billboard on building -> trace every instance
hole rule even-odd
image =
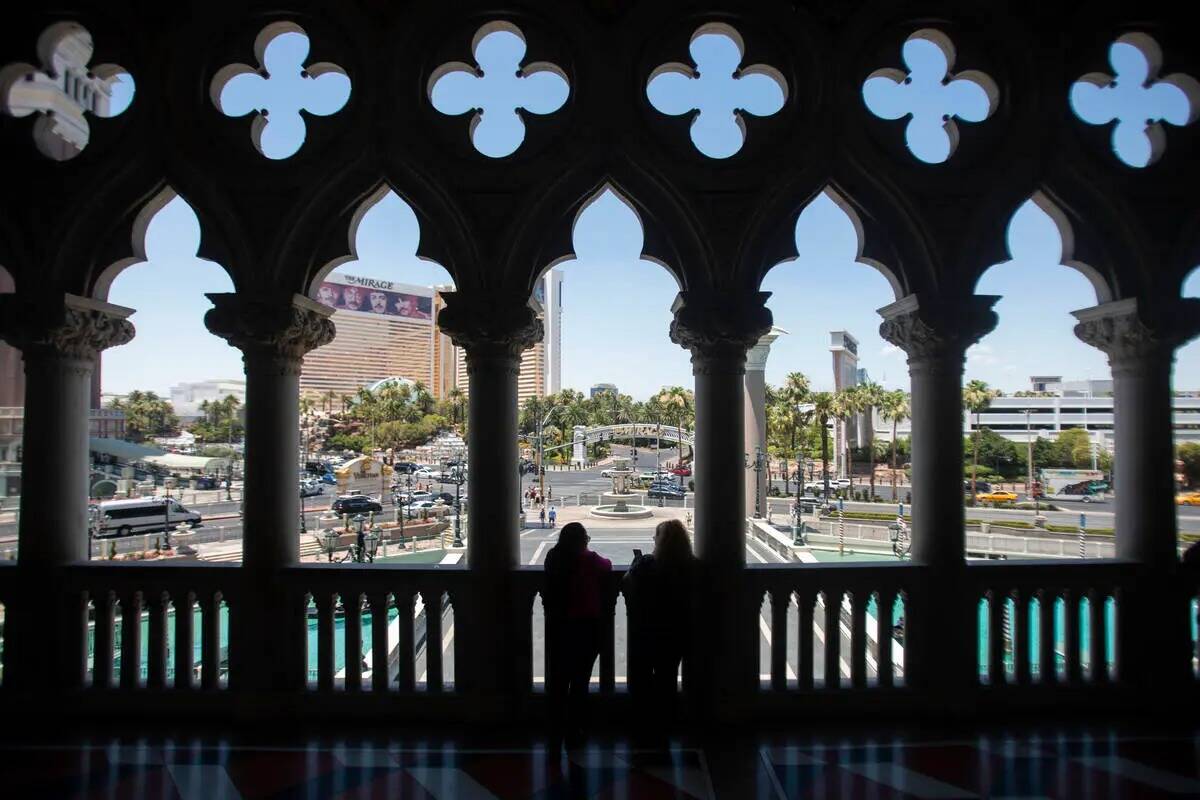
[[[345,275],[339,277],[340,281],[326,280],[318,288],[315,299],[330,308],[419,320],[431,320],[433,315],[433,297],[398,290],[395,284],[388,281]]]
[[[1077,496],[1093,494],[1108,490],[1108,484],[1102,471],[1096,470],[1061,469],[1042,469],[1040,473],[1043,486],[1043,493],[1047,496]]]

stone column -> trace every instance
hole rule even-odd
[[[1178,301],[1175,306],[1146,314],[1134,297],[1074,312],[1079,323],[1074,330],[1079,339],[1107,353],[1114,382],[1114,472],[1116,557],[1134,564],[1141,578],[1118,600],[1119,668],[1122,679],[1150,687],[1177,684],[1187,679],[1189,638],[1185,613],[1171,614],[1171,608],[1185,609],[1186,600],[1172,596],[1173,577],[1178,567],[1176,508],[1174,502],[1174,448],[1171,391],[1171,375],[1175,350],[1200,332],[1200,300]]]
[[[878,311],[884,319],[879,335],[907,352],[911,383],[912,561],[928,568],[929,577],[908,601],[905,641],[907,679],[922,688],[950,693],[966,688],[973,680],[974,607],[964,586],[965,571],[963,470],[962,387],[965,350],[995,326],[997,315],[990,309],[999,297],[973,296],[955,304],[940,303],[927,310],[919,305],[917,295],[910,295]]]
[[[479,692],[515,696],[515,631],[528,629],[529,621],[506,616],[509,610],[520,613],[512,601],[510,576],[519,564],[520,478],[519,474],[517,382],[522,352],[543,339],[543,326],[527,297],[485,291],[444,293],[446,306],[439,315],[439,327],[464,351],[469,375],[467,440],[471,475],[475,475],[468,500],[469,530],[467,562],[473,574],[472,595],[461,610],[456,599],[456,625],[470,660],[458,662],[457,680]]]
[[[303,598],[278,580],[279,570],[299,562],[299,505],[296,485],[299,454],[299,377],[305,353],[332,341],[335,331],[330,309],[302,295],[273,299],[254,299],[237,293],[207,294],[214,305],[204,319],[210,331],[242,351],[246,377],[243,501],[243,581],[240,595],[230,599],[230,686],[259,692],[256,700],[268,704],[267,692],[302,688],[304,677],[301,671],[306,644],[302,632]]]
[[[22,488],[20,507],[18,568],[27,589],[7,610],[6,650],[15,654],[5,681],[22,688],[73,686],[78,680],[82,655],[68,631],[78,632],[82,598],[70,599],[61,608],[53,603],[54,569],[88,559],[89,445],[89,412],[93,364],[101,350],[130,342],[135,330],[127,318],[133,310],[70,294],[32,300],[19,295],[0,296],[0,337],[23,352],[25,376]]]
[[[767,429],[765,395],[765,368],[771,345],[779,336],[788,333],[781,328],[773,327],[747,353],[744,378],[745,392],[744,422],[745,426],[745,451],[752,464],[758,449],[764,454],[763,470],[757,473],[752,469],[747,469],[745,477],[745,516],[752,516],[756,514],[755,501],[757,496],[761,501],[761,516],[766,517],[766,502],[770,461],[767,455]]]
[[[305,353],[332,341],[335,331],[330,309],[300,294],[274,301],[255,300],[235,293],[207,295],[214,305],[204,319],[210,331],[242,351],[246,377],[244,493],[243,514],[243,564],[250,569],[284,567],[298,562],[299,505],[297,491],[297,472],[299,461],[299,377]]]
[[[753,690],[757,675],[757,607],[747,604],[741,575],[745,566],[745,462],[744,377],[747,351],[771,329],[771,315],[765,304],[768,292],[741,296],[730,293],[706,295],[681,291],[673,306],[672,340],[691,351],[694,379],[696,425],[694,453],[695,509],[695,549],[705,571],[703,607],[704,632],[692,638],[699,649],[694,660],[702,692],[715,702]]]

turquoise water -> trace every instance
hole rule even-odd
[[[343,617],[337,616],[334,620],[334,670],[339,672],[345,665],[345,623]],[[313,617],[307,620],[307,636],[309,659],[309,678],[316,681],[318,644],[317,619]],[[174,681],[176,651],[174,614],[173,608],[167,614],[167,681]],[[225,662],[228,650],[228,607],[222,606],[220,610],[220,632],[219,639],[222,663],[221,672],[223,676],[226,671]],[[193,664],[199,664],[202,657],[202,638],[200,634],[202,622],[202,612],[197,608],[193,613]],[[140,673],[143,680],[148,678],[148,650],[149,624],[148,615],[143,615],[141,623],[141,639],[142,645]],[[121,638],[122,624],[119,616],[114,631],[114,680],[119,682],[121,667]],[[362,616],[362,641],[364,654],[372,649],[371,612],[364,612]],[[94,627],[89,627],[87,644],[88,670],[92,670],[94,653]],[[389,623],[397,618],[399,611],[395,608],[388,608]]]
[[[1066,662],[1065,622],[1066,606],[1062,598],[1057,598],[1054,606],[1055,668],[1057,674],[1065,674]],[[1028,607],[1028,623],[1030,634],[1030,674],[1037,677],[1042,669],[1039,659],[1041,637],[1039,601],[1033,600]],[[987,668],[989,632],[988,605],[982,600],[978,607],[977,621],[979,633],[978,642],[978,663],[980,678],[985,680],[989,677]],[[1078,625],[1081,647],[1080,662],[1085,669],[1090,669],[1090,601],[1085,599],[1080,603]],[[1105,601],[1104,618],[1106,628],[1105,647],[1105,665],[1108,670],[1115,662],[1115,603],[1110,599]],[[1015,672],[1014,653],[1010,642],[1005,648],[1004,661],[1005,672],[1011,674]],[[1005,601],[1007,614],[1010,618],[1016,615],[1016,604],[1010,599]],[[1196,635],[1195,616],[1193,612],[1193,641]]]

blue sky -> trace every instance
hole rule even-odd
[[[666,384],[692,384],[688,354],[668,340],[669,309],[678,287],[665,268],[640,259],[642,231],[636,215],[611,193],[590,204],[575,226],[576,259],[564,265],[563,385],[584,390],[594,382],[611,382],[640,400]],[[818,388],[832,388],[828,331],[845,329],[859,339],[860,362],[874,379],[890,387],[908,387],[904,354],[879,339],[877,309],[895,299],[886,280],[874,268],[854,262],[858,248],[853,225],[829,198],[821,195],[802,212],[796,230],[799,258],[776,266],[763,281],[777,325],[789,332],[775,343],[768,365],[767,380],[777,384],[788,371],[802,370]],[[104,353],[103,391],[163,390],[176,382],[242,375],[240,353],[204,330],[205,292],[231,291],[232,285],[222,267],[195,258],[201,233],[193,212],[178,198],[154,217],[146,237],[147,262],[128,268],[112,285],[109,301],[135,308],[136,340]],[[1050,218],[1028,202],[1012,218],[1007,239],[1011,260],[989,269],[976,291],[1000,296],[1000,326],[968,353],[967,374],[1010,392],[1027,387],[1031,374],[1061,374],[1068,378],[1105,377],[1110,373],[1104,355],[1075,339],[1070,311],[1096,304],[1095,294],[1084,276],[1059,264],[1062,243]],[[523,79],[514,74],[525,47],[518,37],[504,31],[483,39],[477,53],[485,78],[452,72],[434,85],[434,108],[456,112],[485,107],[473,139],[482,159],[510,153],[520,145],[524,130],[509,109],[520,104],[549,114],[562,105],[567,87],[553,70],[542,69]],[[672,72],[659,76],[648,89],[652,104],[667,113],[703,109],[688,141],[678,143],[715,157],[728,157],[743,145],[742,133],[729,110],[736,107],[767,115],[780,107],[784,92],[765,74],[739,82],[727,79],[738,50],[723,36],[704,36],[693,42],[690,55],[699,65],[699,79]],[[942,50],[927,40],[912,40],[904,47],[904,64],[882,65],[912,71],[914,82],[900,85],[874,77],[863,90],[868,106],[895,117],[898,106],[910,105],[916,124],[896,124],[916,157],[935,163],[947,155],[949,141],[929,116],[961,112],[960,136],[969,136],[987,111],[988,95],[975,84],[938,88],[946,63]],[[226,111],[272,108],[261,142],[265,157],[284,158],[303,146],[303,128],[294,112],[302,103],[332,116],[309,124],[337,125],[336,110],[348,95],[346,78],[329,74],[319,82],[280,78],[280,83],[242,80],[227,86],[221,102]],[[401,198],[389,194],[364,217],[355,246],[360,259],[338,271],[419,284],[450,282],[447,272],[414,256],[419,236],[415,216]],[[272,77],[296,74],[308,44],[300,34],[284,34],[266,50]],[[1176,387],[1200,389],[1200,342],[1178,352]],[[1178,115],[1179,98],[1159,92],[1160,116]],[[1122,103],[1146,117],[1146,97],[1115,101]],[[1190,275],[1184,294],[1200,297],[1200,273]],[[755,136],[755,118],[746,114],[746,136]],[[1098,94],[1077,101],[1102,105],[1109,100]],[[471,113],[463,113],[462,136],[469,136]],[[1127,161],[1142,157],[1132,144]]]

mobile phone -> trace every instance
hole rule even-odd
[[[640,558],[643,556],[642,550],[635,548],[634,547],[633,552],[635,559]]]

